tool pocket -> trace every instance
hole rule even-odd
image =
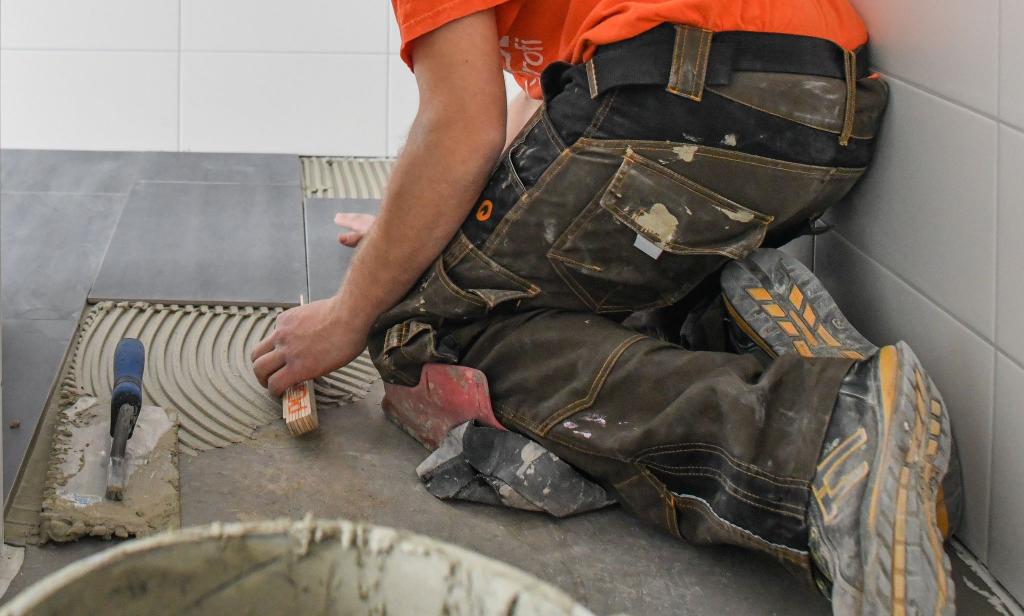
[[[502,266],[473,245],[463,233],[459,232],[441,259],[443,263],[444,282],[451,292],[483,306],[483,313],[490,312],[502,304],[535,296],[540,293],[540,288]]]
[[[419,377],[421,366],[426,363],[454,363],[458,361],[458,350],[445,342],[445,337],[452,329],[479,318],[503,305],[537,295],[541,291],[538,287],[511,272],[480,251],[460,232],[422,278],[420,282],[400,303],[379,318],[377,328],[388,322],[379,351],[373,351],[375,365],[387,381],[415,384]]]
[[[636,152],[627,147],[621,165],[606,188],[577,217],[551,247],[547,256],[560,276],[588,307],[598,313],[625,312],[668,305],[676,302],[727,261],[744,257],[763,242],[771,217],[744,207]],[[678,147],[668,143],[664,148],[664,158],[676,158]]]
[[[428,320],[463,321],[483,316],[503,303],[536,295],[540,289],[492,260],[469,242],[465,235],[459,232],[443,253],[431,266],[418,285],[399,304],[384,315],[388,320],[395,321],[417,318]]]

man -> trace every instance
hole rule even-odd
[[[486,373],[496,416],[504,425],[539,442],[610,490],[627,510],[693,543],[734,543],[766,552],[816,580],[841,614],[953,613],[953,588],[943,547],[941,485],[953,453],[949,422],[940,395],[909,348],[903,343],[877,350],[850,328],[814,275],[783,254],[759,246],[778,246],[796,235],[851,189],[870,159],[888,88],[867,71],[865,26],[845,0],[499,0],[395,0],[404,60],[415,70],[421,104],[376,220],[340,215],[340,242],[361,247],[337,296],[283,313],[275,332],[254,349],[254,371],[274,393],[352,361],[368,343],[376,365],[387,382],[414,386],[425,363],[457,363]],[[621,325],[632,314],[675,305],[697,326],[684,348]],[[526,92],[506,107],[501,68],[511,71]],[[725,321],[713,317],[716,301],[731,313],[727,336],[713,334]],[[596,416],[586,431],[577,425]]]

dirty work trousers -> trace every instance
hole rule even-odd
[[[542,76],[545,104],[503,154],[476,206],[455,238],[400,304],[381,316],[371,337],[370,352],[385,381],[415,385],[425,362],[455,363],[477,368],[487,375],[495,414],[505,426],[534,439],[606,487],[631,512],[690,542],[742,545],[770,553],[784,563],[806,571],[809,488],[840,382],[851,362],[784,355],[766,368],[751,355],[691,350],[632,331],[620,323],[633,312],[677,303],[726,264],[765,244],[778,243],[842,198],[862,175],[872,153],[874,135],[886,101],[887,86],[875,76],[838,78],[776,72],[735,71],[714,83],[699,81],[709,55],[703,31],[668,24],[641,36],[643,45],[602,47],[593,63],[550,66]]]

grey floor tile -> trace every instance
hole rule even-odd
[[[310,301],[332,296],[337,290],[347,270],[355,250],[341,245],[337,242],[337,236],[340,230],[333,222],[336,212],[347,212],[376,214],[379,209],[380,201],[376,199],[331,199],[318,198],[305,200],[306,250]]]
[[[426,492],[412,471],[428,452],[385,418],[380,410],[381,386],[377,386],[365,400],[340,408],[320,408],[320,429],[301,439],[290,438],[280,421],[264,428],[256,440],[181,458],[182,525],[281,517],[300,518],[308,512],[323,518],[341,517],[409,530],[456,544],[514,565],[564,590],[598,614],[668,615],[673,614],[710,615],[828,614],[827,602],[816,592],[766,557],[741,549],[691,546],[643,523],[617,507],[560,520],[541,514],[468,503],[441,502]]]
[[[29,444],[58,370],[77,323],[71,320],[29,320],[4,319],[2,323],[3,419],[1,428],[3,432],[3,482],[5,499],[11,488]]]
[[[0,195],[0,241],[3,267],[2,312],[5,318],[76,320],[98,270],[126,198],[126,195],[45,193],[8,193]]]
[[[139,182],[131,192],[90,295],[94,299],[132,299],[156,301],[189,301],[294,304],[306,290],[306,279],[301,199],[299,186],[198,183],[153,183]]]
[[[299,157],[293,155],[259,154],[181,153],[164,152],[142,153],[138,174],[138,181],[205,182],[215,182],[257,184],[281,184],[298,185],[300,181],[300,170]]]
[[[2,150],[0,154],[0,190],[7,192],[61,192],[84,193],[128,193],[135,181],[141,154],[129,152],[99,152],[32,150]]]

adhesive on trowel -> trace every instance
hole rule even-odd
[[[96,399],[83,396],[62,412],[63,426],[58,430],[48,475],[54,486],[45,499],[40,517],[41,536],[58,541],[70,540],[86,534],[103,537],[140,535],[178,526],[177,434],[175,416],[158,407],[142,407],[142,378],[146,352],[140,341],[125,337],[118,342],[113,357],[113,384],[109,409],[109,424]],[[131,477],[138,485],[129,490],[128,482]]]

